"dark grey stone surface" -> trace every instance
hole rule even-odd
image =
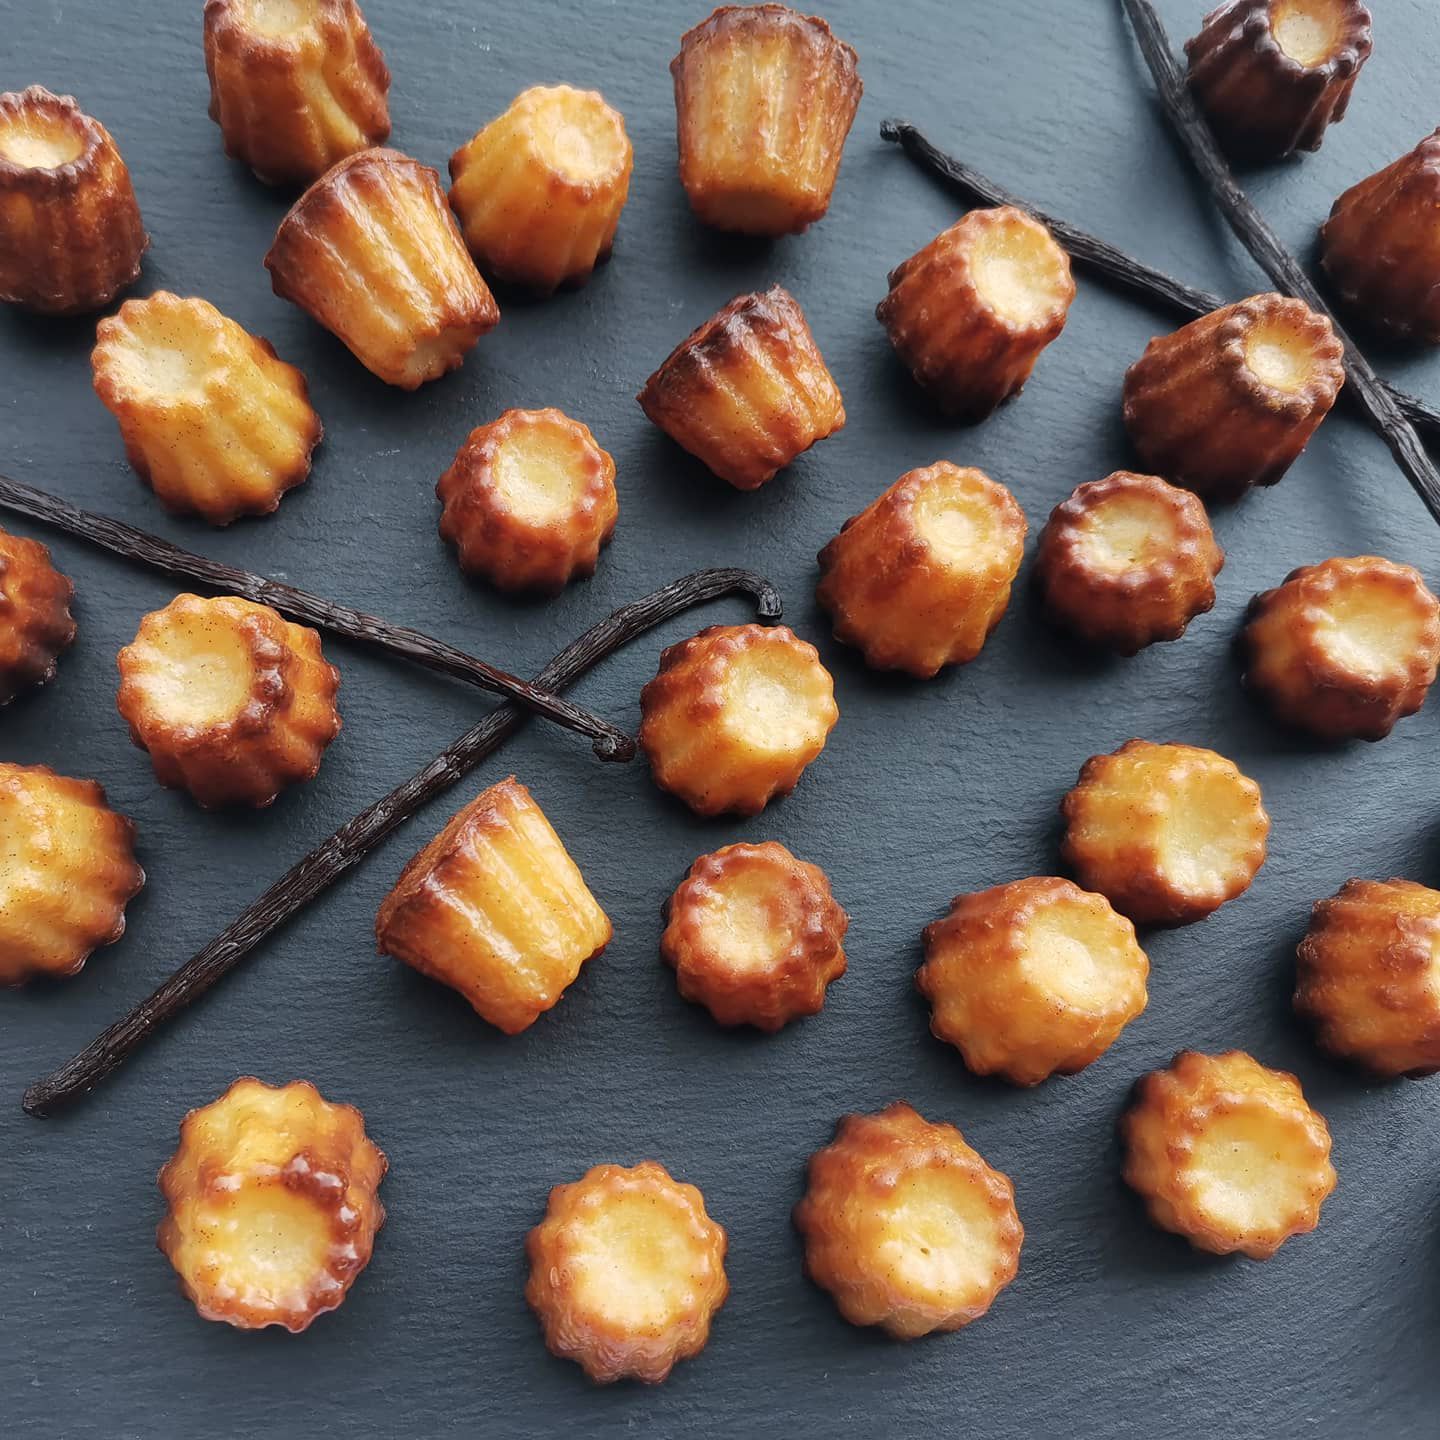
[[[119,138],[154,242],[140,286],[206,296],[305,369],[328,432],[313,478],[270,518],[219,531],[168,519],[126,467],[113,422],[89,389],[90,324],[0,315],[0,463],[6,471],[205,551],[423,627],[529,673],[574,632],[618,603],[696,565],[745,562],[769,573],[834,670],[843,720],[797,793],[752,822],[699,822],[630,768],[599,766],[581,741],[533,725],[453,803],[512,770],[531,785],[616,923],[617,940],[551,1015],[514,1040],[486,1028],[454,994],[373,953],[372,915],[402,863],[454,808],[437,804],[71,1115],[43,1125],[20,1115],[19,1092],[149,989],[292,859],[465,728],[483,702],[456,686],[333,644],[346,727],[315,782],[260,815],[208,815],[156,785],[114,711],[114,653],[174,587],[66,541],[53,548],[79,586],[80,639],[53,685],[0,714],[0,756],[100,778],[137,826],[150,883],[132,908],[130,934],[73,981],[0,997],[0,1433],[28,1437],[418,1436],[659,1433],[1071,1436],[1433,1436],[1440,1399],[1436,1082],[1373,1086],[1321,1059],[1288,1011],[1293,949],[1312,903],[1352,874],[1438,881],[1434,705],[1381,745],[1322,749],[1278,732],[1242,695],[1228,645],[1248,597],[1301,562],[1375,550],[1440,574],[1440,536],[1374,436],[1337,413],[1282,485],[1215,517],[1229,555],[1217,608],[1183,640],[1120,663],[1086,657],[1045,629],[1024,586],[979,662],[927,685],[877,678],[828,641],[811,597],[816,548],[905,468],[949,456],[1011,484],[1035,532],[1070,488],[1125,463],[1119,378],[1163,319],[1083,281],[1068,324],[1020,400],[977,429],[946,427],[917,399],[871,315],[888,270],[954,217],[951,201],[876,137],[882,116],[903,113],[1004,182],[1179,273],[1235,297],[1262,287],[1167,138],[1112,0],[829,0],[829,18],[859,48],[866,91],[830,216],[808,235],[766,247],[730,244],[692,223],[676,177],[668,59],[706,0],[491,5],[367,0],[394,75],[394,144],[435,165],[530,82],[596,85],[625,113],[637,163],[614,262],[586,289],[539,306],[512,304],[460,373],[410,396],[384,388],[300,312],[273,298],[260,262],[286,202],[224,158],[206,111],[198,1],[0,0],[0,87],[72,90]],[[1202,925],[1151,938],[1151,1007],[1096,1066],[1028,1093],[975,1080],[933,1039],[910,983],[921,928],[957,892],[1056,867],[1055,805],[1086,757],[1135,735],[1215,745],[1261,781],[1274,822],[1272,857],[1252,891]],[[241,1074],[312,1078],[328,1096],[357,1103],[393,1163],[376,1257],[343,1307],[302,1337],[242,1334],[197,1320],[153,1246],[157,1172],[182,1116]],[[804,1279],[789,1216],[807,1157],[842,1114],[900,1097],[954,1123],[1015,1182],[1027,1236],[1019,1276],[988,1317],[962,1334],[904,1346],[849,1327]],[[596,1388],[545,1351],[523,1299],[522,1241],[553,1185],[601,1160],[649,1157],[699,1185],[730,1234],[732,1294],[706,1351],[658,1389]],[[1134,1078],[1183,1047],[1241,1047],[1297,1073],[1333,1128],[1340,1181],[1319,1229],[1264,1265],[1204,1258],[1150,1227],[1118,1179],[1113,1124]],[[723,1033],[678,997],[656,954],[659,905],[694,856],[739,837],[776,837],[824,867],[852,917],[849,970],[820,1016],[772,1038]],[[557,405],[588,422],[619,464],[621,525],[597,577],[548,605],[509,603],[463,580],[435,533],[434,481],[469,428],[511,405]],[[797,294],[845,394],[850,423],[758,495],[731,492],[648,427],[631,397],[672,344],[733,294],[774,280]],[[1306,250],[1334,195],[1431,129],[1440,32],[1430,0],[1382,0],[1374,58],[1320,155],[1255,176],[1254,193],[1290,242]],[[731,601],[608,662],[577,694],[628,726],[662,643],[743,611]],[[1386,357],[1386,372],[1438,394],[1432,360]],[[1163,5],[1177,42],[1198,24],[1201,0]]]

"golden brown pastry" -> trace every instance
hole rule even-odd
[[[1145,468],[1213,500],[1237,500],[1249,487],[1275,485],[1302,451],[1332,405],[1344,381],[1343,347],[1328,319],[1311,311],[1302,301],[1266,293],[1234,303],[1149,342],[1144,354],[1126,371],[1122,410],[1131,441]]]
[[[496,420],[473,430],[436,486],[442,507],[439,535],[456,546],[461,569],[506,590],[558,593],[571,579],[593,575],[602,546],[610,540],[618,517],[614,462],[585,425],[552,408],[533,411],[510,409]]]
[[[182,1291],[203,1318],[250,1331],[278,1324],[295,1334],[304,1330],[319,1316],[338,1307],[371,1258],[375,1236],[386,1216],[377,1192],[388,1167],[386,1157],[367,1137],[359,1109],[325,1100],[311,1083],[297,1080],[274,1088],[252,1077],[242,1077],[214,1102],[190,1111],[181,1122],[179,1148],[159,1172],[158,1183],[168,1209],[157,1231],[157,1243],[178,1274]]]
[[[1440,1071],[1440,891],[1400,878],[1383,882],[1351,879],[1332,897],[1315,903],[1309,928],[1299,947],[1294,1008],[1315,1027],[1317,1043],[1328,1053],[1353,1061],[1381,1077],[1427,1076]]]
[[[464,239],[479,267],[493,279],[548,294],[560,287],[583,284],[598,264],[608,259],[629,188],[634,156],[621,116],[596,92],[561,86],[534,86],[522,92],[507,110],[452,155],[450,203],[459,219]]]
[[[1440,201],[1440,133],[1439,129],[1419,142],[1413,150],[1345,191],[1335,202],[1320,232],[1320,260],[1336,293],[1363,324],[1399,338],[1440,344],[1440,228],[1434,221]]]
[[[722,1026],[748,1025],[774,1033],[795,1017],[818,1014],[824,1003],[827,986],[846,971],[843,943],[849,918],[834,898],[822,869],[797,858],[779,842],[731,844],[696,860],[668,903],[666,928],[660,942],[662,956],[675,970],[679,992],[685,999],[703,1004]]]
[[[62,776],[45,766],[23,766],[0,761],[0,907],[0,986],[18,986],[37,976],[60,978],[78,973],[93,950],[116,941],[125,933],[125,906],[143,886],[146,877],[134,856],[134,825],[107,807],[105,792],[97,782]]]
[[[792,792],[805,769],[820,754],[838,718],[832,679],[814,647],[783,626],[713,626],[663,651],[657,675],[642,689],[640,740],[656,783],[702,815],[759,813],[772,798]]]
[[[832,617],[835,638],[859,648],[867,664],[877,669],[900,669],[919,678],[929,678],[945,665],[971,662],[1003,616],[1022,557],[1027,524],[1013,494],[980,471],[943,461],[905,474],[857,516],[851,517],[819,554],[818,602]]]
[[[875,1115],[851,1114],[841,1118],[834,1141],[810,1157],[808,1189],[793,1214],[804,1244],[806,1274],[831,1295],[844,1318],[854,1325],[878,1325],[897,1339],[914,1339],[933,1332],[957,1330],[981,1317],[1016,1275],[1024,1231],[1015,1209],[1013,1185],[1005,1175],[989,1166],[952,1125],[926,1121],[907,1103],[897,1102]]]
[[[677,1362],[696,1356],[708,1341],[713,1316],[727,1298],[726,1231],[708,1216],[700,1190],[675,1180],[659,1162],[646,1160],[628,1169],[614,1164],[596,1165],[578,1181],[552,1188],[544,1219],[526,1236],[530,1270],[525,1297],[539,1319],[547,1347],[558,1357],[574,1360],[597,1384],[632,1378],[650,1384],[663,1382]]]
[[[1004,206],[972,210],[889,274],[889,291],[875,311],[900,359],[945,413],[967,420],[980,420],[1022,389],[1042,350],[1061,334],[1075,291],[1069,260],[1044,225],[1016,208]]]
[[[1120,470],[1100,480],[1081,484],[1053,511],[1040,537],[1034,572],[1048,612],[1056,622],[1091,643],[1131,656],[1152,643],[1179,639],[1192,619],[1211,610],[1216,600],[1215,579],[1224,565],[1224,552],[1216,542],[1203,504],[1193,492],[1171,486],[1158,477]]]
[[[53,567],[47,546],[0,529],[0,706],[7,703],[23,691],[48,682],[55,674],[58,656],[73,642],[77,628],[69,608],[75,591],[70,579]]]
[[[816,345],[797,301],[778,284],[765,292],[739,296],[679,344],[648,380],[636,399],[650,420],[718,476],[742,491],[759,488],[806,449],[844,427],[845,413],[840,393]]]
[[[324,751],[340,732],[341,721],[335,705],[340,673],[324,660],[317,632],[289,621],[269,607],[231,596],[207,598],[182,593],[163,609],[145,615],[134,640],[119,652],[120,686],[116,703],[135,744],[148,752],[159,784],[187,790],[203,808],[268,806],[290,784],[311,780],[318,770]]]
[[[1318,150],[1327,126],[1344,118],[1354,83],[1372,48],[1371,14],[1361,0],[1228,0],[1205,17],[1200,33],[1186,42],[1188,87],[1222,145],[1235,156],[1259,160],[1275,160],[1298,150]]]
[[[275,294],[294,302],[334,334],[382,381],[409,390],[459,367],[479,339],[499,322],[499,309],[466,250],[435,171],[391,149],[369,149],[345,158],[314,182],[288,212],[265,259]]]
[[[171,513],[200,515],[213,524],[224,526],[240,516],[273,513],[286,491],[303,483],[310,473],[312,452],[324,434],[320,419],[309,403],[307,382],[299,370],[279,359],[269,341],[253,336],[206,301],[163,292],[125,302],[116,315],[101,320],[92,357],[94,389],[118,422],[130,464]]]
[[[1240,1253],[1257,1260],[1269,1259],[1289,1237],[1315,1229],[1322,1205],[1337,1181],[1330,1159],[1331,1141],[1324,1119],[1308,1106],[1294,1075],[1267,1068],[1239,1050],[1213,1056],[1187,1051],[1176,1056],[1169,1068],[1148,1073],[1137,1085],[1135,1099],[1121,1120],[1125,1179],[1140,1194],[1154,1223],[1189,1240],[1196,1248],[1216,1254]]]
[[[1101,893],[1119,911],[1140,925],[1180,925],[1199,920],[1247,890],[1266,859],[1269,822],[1258,785],[1227,759],[1208,749],[1132,739],[1111,754],[1093,756],[1082,768],[1076,786],[1064,796],[1060,809],[1066,825],[1061,854],[1084,888]]]
[[[1328,739],[1360,738],[1373,741],[1386,737],[1397,721],[1420,710],[1440,665],[1440,604],[1413,567],[1370,555],[1330,559],[1294,570],[1280,586],[1253,598],[1242,638],[1246,685],[1263,699],[1281,721]]]
[[[969,1069],[979,1075],[999,1074],[1019,1085],[1034,1085],[1055,1074],[1074,1074],[1100,1057],[1147,1004],[1148,958],[1138,945],[1132,923],[1114,911],[1104,898],[1057,877],[1037,877],[954,898],[945,917],[925,927],[925,962],[916,973],[917,988],[932,1005],[931,1033],[959,1049]]]
[[[204,47],[210,90],[209,117],[220,125],[226,154],[250,167],[261,180],[270,184],[308,184],[347,155],[384,142],[391,130],[387,98],[391,75],[356,0],[205,0]]]
[[[460,810],[406,866],[376,915],[377,948],[458,991],[485,1020],[509,1035],[521,1032],[556,1004],[586,962],[599,954],[612,938],[612,927],[543,811],[525,786],[512,776],[488,788]]]
[[[105,127],[81,111],[73,96],[57,96],[37,84],[24,91],[0,94],[0,300],[47,314],[75,314],[101,309],[137,278],[149,238],[144,229],[127,167]]]
[[[674,81],[681,180],[695,214],[705,223],[726,230],[767,237],[802,232],[827,212],[847,137],[862,94],[855,50],[834,36],[825,21],[776,4],[720,7],[682,37],[681,48],[670,67]]]

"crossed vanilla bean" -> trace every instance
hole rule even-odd
[[[400,626],[287,585],[191,553],[125,523],[84,510],[46,492],[0,474],[0,507],[42,522],[80,540],[170,576],[196,581],[210,588],[273,607],[290,618],[462,680],[512,700],[555,723],[592,739],[595,754],[603,760],[626,762],[634,758],[636,747],[633,737],[590,712],[418,630]]]
[[[527,714],[514,703],[499,707],[409,779],[351,819],[304,856],[212,940],[185,962],[154,992],[51,1075],[30,1086],[23,1099],[23,1109],[32,1116],[45,1116],[88,1092],[132,1055],[160,1026],[203,995],[261,942],[350,870],[420,808],[458,782],[520,728]],[[750,596],[761,619],[777,620],[782,612],[779,594],[765,578],[741,569],[711,569],[690,574],[614,612],[558,653],[535,679],[545,692],[565,688],[622,647],[660,624],[700,604],[732,594]]]
[[[1227,303],[1222,298],[1190,285],[1144,263],[1118,247],[1016,195],[971,166],[938,148],[914,125],[896,118],[881,122],[881,138],[898,145],[918,165],[940,179],[969,203],[994,206],[1008,205],[1028,213],[1045,225],[1080,268],[1124,293],[1152,303],[1189,320],[1212,312]],[[1440,437],[1440,410],[1382,380],[1381,384],[1412,425]],[[1358,407],[1364,408],[1357,391],[1353,398]]]

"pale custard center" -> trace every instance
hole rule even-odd
[[[736,972],[750,972],[764,969],[789,948],[793,941],[792,927],[786,922],[774,898],[774,877],[762,873],[746,872],[723,877],[707,901],[703,917],[705,946],[725,965]]]
[[[23,169],[57,169],[79,158],[85,147],[84,136],[73,126],[51,117],[38,115],[23,115],[0,128],[0,156]]]
[[[1285,323],[1272,321],[1259,323],[1251,329],[1244,340],[1245,365],[1264,386],[1289,393],[1301,390],[1312,379],[1314,356],[1307,338]]]
[[[949,1310],[975,1302],[995,1287],[997,1264],[1004,1259],[999,1231],[1000,1218],[987,1191],[963,1170],[935,1165],[900,1177],[890,1194],[873,1200],[874,1216],[882,1232],[878,1258],[899,1289],[918,1302]]]
[[[1202,1213],[1222,1227],[1241,1231],[1286,1229],[1310,1208],[1316,1167],[1303,1130],[1265,1108],[1249,1107],[1211,1120],[1197,1138],[1181,1170]]]
[[[1245,858],[1253,842],[1253,807],[1243,792],[1220,777],[1190,776],[1177,781],[1157,838],[1157,858],[1166,878],[1184,891],[1210,892],[1223,883]]]
[[[970,277],[982,302],[1001,319],[1021,330],[1047,321],[1063,303],[1067,289],[1065,259],[1046,231],[1011,217],[982,227],[969,244]]]
[[[1173,517],[1163,504],[1133,496],[1120,496],[1096,506],[1086,513],[1079,527],[1082,547],[1088,567],[1106,574],[1121,574],[1147,564],[1174,539]]]
[[[545,93],[544,102],[538,107],[530,134],[546,163],[564,178],[579,183],[607,175],[621,165],[624,148],[622,132],[601,100],[587,93],[552,90]]]
[[[578,1308],[620,1327],[658,1330],[692,1306],[695,1291],[697,1242],[686,1214],[668,1197],[641,1191],[611,1195],[573,1224],[582,1227],[568,1269]]]
[[[1036,914],[1026,925],[1020,968],[1036,989],[1070,1006],[1087,1010],[1106,1008],[1124,984],[1127,952],[1120,937],[1086,906],[1069,903],[1052,905]]]
[[[945,473],[929,479],[912,504],[912,520],[916,533],[939,561],[956,570],[987,568],[1001,543],[1003,524],[993,499],[962,474]]]
[[[492,464],[495,487],[506,509],[516,517],[539,527],[571,516],[580,500],[584,483],[583,456],[570,438],[533,426],[516,429],[499,447]]]
[[[796,672],[803,661],[789,655],[768,650],[744,652],[732,659],[727,676],[725,709],[730,729],[753,748],[782,753],[791,747],[799,731],[810,729],[810,705],[802,674]]]
[[[167,724],[196,727],[222,724],[234,718],[249,703],[254,679],[254,661],[250,646],[231,620],[207,614],[170,616],[141,649],[142,670],[135,677],[145,692],[147,706]]]
[[[333,1239],[330,1216],[312,1201],[278,1184],[247,1185],[207,1204],[201,1224],[208,1247],[218,1262],[220,1285],[243,1296],[277,1306],[294,1305],[312,1289],[316,1278],[328,1270]]]
[[[257,34],[268,37],[281,37],[309,27],[315,20],[318,8],[317,0],[244,0],[241,10],[243,22]]]
[[[1377,679],[1404,673],[1410,657],[1420,649],[1424,620],[1407,606],[1394,603],[1391,593],[1357,584],[1332,596],[1317,627],[1316,640],[1341,670]]]
[[[1271,26],[1274,37],[1281,50],[1298,64],[1307,67],[1320,64],[1329,59],[1340,38],[1342,14],[1335,0],[1279,0],[1272,12]]]

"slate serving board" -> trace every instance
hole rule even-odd
[[[812,600],[815,550],[904,469],[948,456],[1010,484],[1035,532],[1071,487],[1126,463],[1119,378],[1164,318],[1087,282],[1024,396],[978,429],[945,426],[920,402],[871,315],[888,271],[956,216],[954,203],[876,136],[881,117],[901,113],[1014,189],[1196,282],[1235,298],[1262,287],[1165,132],[1123,23],[1111,0],[828,0],[827,16],[858,51],[866,90],[829,217],[806,236],[766,246],[717,238],[692,221],[676,177],[669,58],[708,0],[511,4],[366,0],[393,73],[394,144],[435,166],[526,84],[560,80],[600,88],[624,114],[637,159],[614,262],[585,289],[538,306],[512,303],[460,372],[411,396],[385,388],[300,312],[274,298],[260,262],[287,201],[226,160],[208,119],[198,0],[0,0],[0,90],[38,82],[78,96],[118,137],[154,240],[140,286],[205,296],[304,368],[328,432],[313,478],[272,517],[223,530],[169,519],[131,474],[88,376],[93,324],[0,315],[0,461],[8,472],[201,550],[443,635],[527,674],[591,620],[686,569],[743,562],[769,574],[835,674],[842,722],[796,794],[753,821],[700,822],[631,768],[597,764],[583,741],[535,724],[271,943],[85,1104],[47,1124],[21,1116],[20,1090],[138,999],[303,851],[473,723],[482,696],[334,642],[346,728],[315,781],[259,815],[209,814],[157,786],[114,711],[115,652],[175,586],[35,528],[79,587],[80,637],[54,684],[0,713],[0,757],[99,778],[136,824],[150,883],[130,910],[130,934],[73,981],[0,996],[0,1434],[28,1437],[416,1436],[657,1433],[1069,1436],[1434,1435],[1440,1398],[1436,1082],[1371,1085],[1321,1059],[1289,1012],[1292,954],[1312,902],[1354,875],[1439,881],[1435,703],[1381,745],[1323,749],[1279,732],[1241,693],[1229,646],[1247,598],[1302,562],[1375,550],[1440,577],[1440,535],[1374,436],[1337,411],[1283,484],[1215,516],[1228,556],[1217,607],[1184,640],[1121,662],[1091,657],[1044,627],[1025,583],[979,661],[926,685],[877,677],[832,642]],[[1136,735],[1214,745],[1260,781],[1274,822],[1272,856],[1252,891],[1204,924],[1150,938],[1151,1004],[1100,1063],[1028,1093],[975,1079],[931,1036],[911,982],[921,930],[954,893],[1056,868],[1056,804],[1085,758]],[[241,1334],[197,1319],[153,1245],[159,1168],[182,1116],[242,1074],[314,1080],[326,1095],[358,1104],[392,1164],[376,1256],[344,1306],[303,1336]],[[837,1116],[902,1097],[953,1123],[1014,1181],[1027,1234],[1019,1276],[985,1320],[959,1335],[903,1345],[848,1326],[804,1278],[789,1215],[809,1152],[829,1140]],[[373,953],[373,912],[403,863],[464,798],[513,770],[534,790],[614,920],[618,938],[550,1016],[514,1040],[485,1027],[454,994]],[[545,1351],[523,1299],[523,1239],[553,1183],[652,1155],[698,1186],[729,1233],[732,1294],[706,1351],[659,1388],[596,1387]],[[1319,1229],[1264,1265],[1206,1258],[1150,1227],[1119,1179],[1113,1124],[1134,1079],[1182,1047],[1242,1047],[1297,1073],[1333,1129],[1339,1182]],[[823,866],[852,917],[849,970],[818,1017],[770,1038],[724,1032],[680,999],[657,957],[660,905],[694,856],[736,839],[770,837]],[[622,520],[597,577],[548,604],[511,603],[464,581],[435,532],[434,482],[469,429],[510,407],[554,404],[586,421],[617,459]],[[648,426],[631,397],[669,347],[734,294],[775,281],[797,294],[846,397],[849,425],[756,495],[732,492]],[[1350,115],[1317,156],[1252,176],[1253,193],[1302,253],[1338,191],[1409,147],[1432,126],[1440,30],[1429,0],[1385,0]],[[576,694],[630,728],[662,644],[746,612],[733,600],[683,620],[603,665]],[[1424,357],[1380,355],[1386,373],[1435,396],[1440,368]],[[1200,0],[1162,5],[1177,42],[1198,25]]]

